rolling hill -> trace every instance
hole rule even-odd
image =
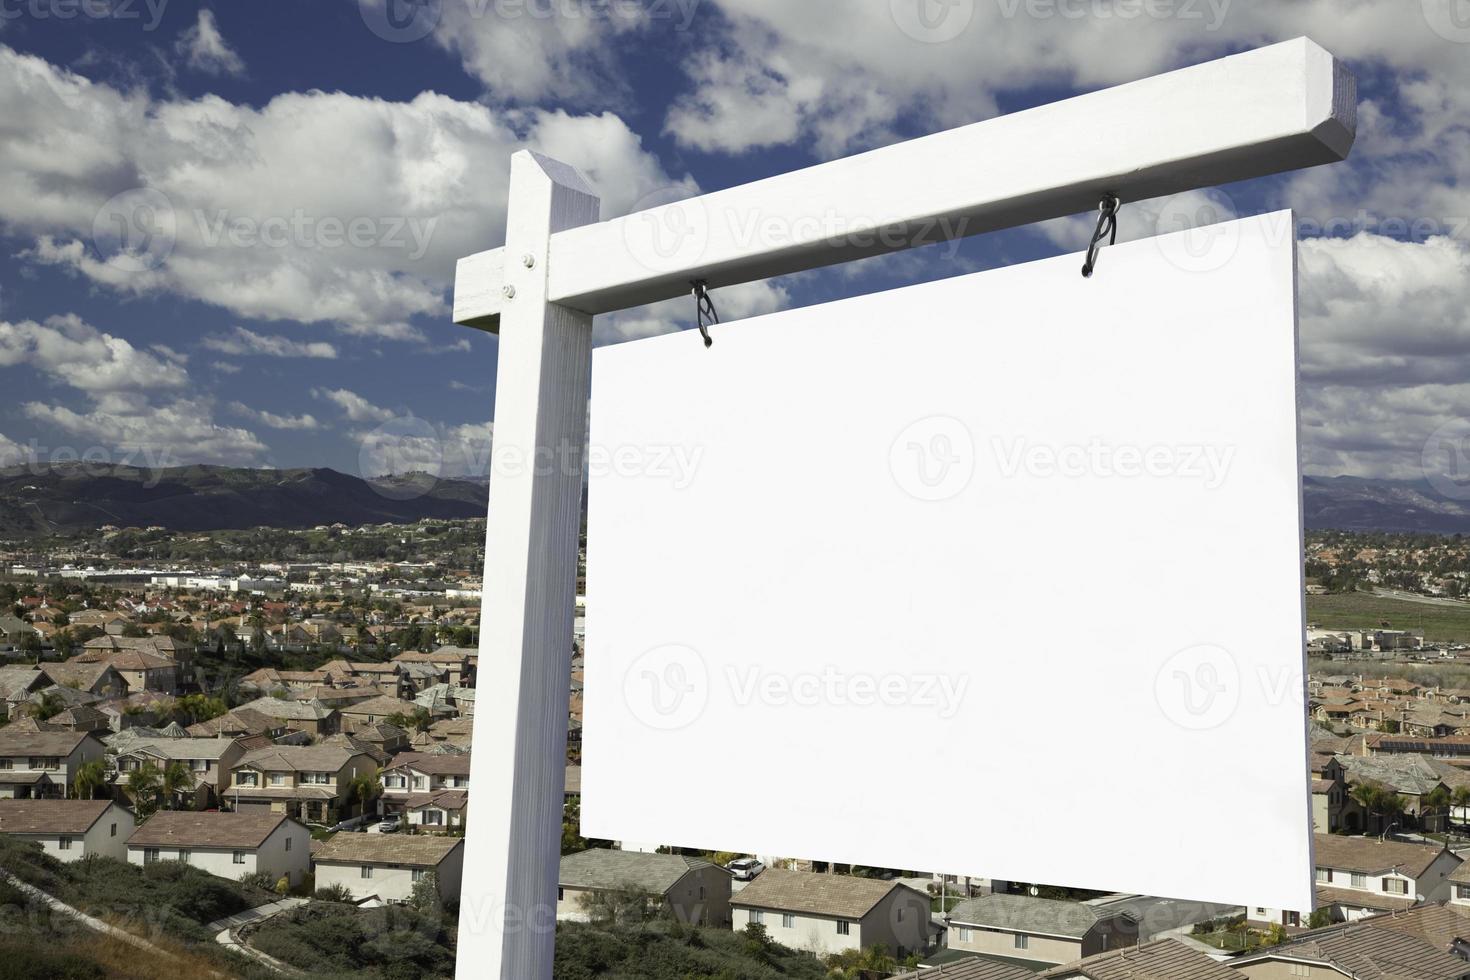
[[[453,519],[485,516],[486,487],[462,481],[436,479],[422,472],[370,481],[324,468],[279,470],[200,466],[155,470],[75,463],[0,469],[0,535],[12,537],[93,529],[109,524],[120,526],[160,526],[174,530],[197,531],[258,527],[302,528],[339,522],[350,525],[415,521],[428,517]]]

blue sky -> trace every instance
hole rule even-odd
[[[1123,236],[1292,205],[1302,214],[1304,441],[1310,471],[1407,478],[1425,476],[1426,446],[1467,445],[1470,387],[1470,154],[1470,0],[1296,0],[1287,4],[1233,0],[605,0],[332,0],[197,4],[160,0],[0,0],[0,438],[0,453],[129,460],[378,470],[414,462],[449,473],[483,471],[494,393],[496,338],[450,324],[447,307],[455,257],[501,243],[509,153],[527,145],[583,168],[603,195],[603,218],[1306,33],[1356,69],[1363,99],[1358,144],[1348,164],[1124,208]],[[718,293],[725,319],[1082,249],[1092,220],[1082,217]],[[598,319],[601,343],[689,326],[687,301]]]

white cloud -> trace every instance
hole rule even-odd
[[[124,453],[139,453],[153,465],[176,465],[183,462],[204,462],[238,466],[256,461],[268,448],[249,430],[214,424],[210,404],[200,399],[180,399],[164,404],[154,404],[137,393],[116,393],[98,397],[92,410],[81,413],[65,406],[34,401],[23,405],[25,415],[35,421],[50,424],[75,437],[94,440]]]
[[[0,322],[0,368],[31,369],[84,395],[92,408],[80,412],[64,405],[33,401],[22,406],[26,416],[75,436],[93,439],[124,452],[143,451],[152,459],[236,463],[254,460],[267,449],[250,431],[215,424],[209,401],[185,394],[190,380],[180,355],[163,345],[156,345],[157,354],[139,350],[126,340],[99,330],[73,315],[51,317],[46,321]]]
[[[17,323],[0,322],[0,367],[28,366],[80,390],[95,393],[183,388],[187,382],[187,374],[179,363],[136,349],[126,339],[102,332],[73,315],[51,317],[43,324],[28,320]]]
[[[208,349],[236,356],[259,356],[324,359],[335,359],[338,355],[337,347],[327,342],[303,342],[276,335],[266,335],[241,327],[237,327],[229,334],[206,337],[201,342],[202,346]]]
[[[236,400],[229,405],[230,411],[236,415],[277,430],[315,430],[321,428],[319,423],[311,414],[303,414],[298,416],[282,415],[263,410],[254,409]]]
[[[465,71],[485,84],[489,98],[502,101],[533,102],[551,98],[562,104],[614,104],[626,96],[627,88],[615,58],[617,38],[649,26],[652,11],[630,2],[594,3],[583,0],[444,0],[432,37],[440,46],[458,56]],[[682,0],[677,6],[688,8],[699,0]],[[664,4],[673,15],[675,3]],[[393,0],[372,0],[380,5]]]
[[[346,389],[315,389],[312,393],[314,397],[324,399],[338,406],[350,421],[359,422],[384,422],[396,417],[397,412],[375,405],[362,396]]]
[[[426,340],[409,321],[416,316],[448,317],[446,296],[458,257],[498,245],[504,224],[510,154],[533,145],[585,171],[603,196],[604,216],[620,214],[658,188],[694,190],[692,180],[669,177],[623,121],[611,114],[577,116],[558,111],[502,111],[428,92],[404,103],[318,91],[282,94],[258,108],[208,96],[197,99],[151,99],[143,88],[122,92],[0,45],[0,182],[0,223],[33,241],[22,258],[65,268],[124,295],[173,294],[214,304],[244,318],[331,323],[351,334],[406,340]]]
[[[1420,4],[1394,0],[1298,0],[1292,3],[1232,3],[1228,0],[1167,4],[1060,3],[1055,0],[902,0],[857,4],[833,0],[712,0],[723,18],[701,20],[700,44],[684,60],[695,89],[671,103],[666,129],[686,146],[726,152],[804,142],[826,157],[892,140],[896,124],[917,121],[922,129],[946,128],[996,115],[1001,96],[1039,89],[1093,89],[1125,82],[1248,47],[1307,35],[1347,59],[1382,62],[1413,80],[1426,72],[1450,97],[1464,100],[1470,63],[1465,47],[1436,34]],[[1433,102],[1439,91],[1418,92],[1419,102]],[[915,16],[922,4],[930,21]]]
[[[174,48],[192,69],[214,75],[243,75],[245,70],[244,62],[228,44],[220,32],[213,11],[201,8],[196,23],[181,34]]]
[[[0,432],[0,468],[18,465],[29,457],[23,448]]]
[[[485,477],[489,472],[492,426],[486,423],[443,424],[412,417],[394,419],[373,429],[353,433],[359,444],[359,471],[365,477],[422,472],[441,477]]]

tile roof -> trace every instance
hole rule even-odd
[[[1035,980],[1038,974],[1022,966],[977,955],[943,963],[942,968],[928,968],[896,975],[892,980]]]
[[[250,751],[237,762],[237,768],[249,767],[257,769],[287,771],[292,770],[338,772],[351,758],[367,753],[336,745],[275,745]]]
[[[388,865],[412,867],[436,867],[457,848],[463,845],[463,839],[432,835],[364,834],[350,833],[337,833],[312,855],[316,863]]]
[[[1298,939],[1262,952],[1247,954],[1233,962],[1236,967],[1267,961],[1291,961],[1329,966],[1356,980],[1458,980],[1470,972],[1470,964],[1435,947],[1430,943],[1410,935],[1359,923],[1353,925],[1309,932]]]
[[[299,720],[322,720],[331,716],[335,710],[321,705],[281,699],[266,696],[239,706],[235,710],[248,709],[274,719]]]
[[[113,805],[110,800],[42,800],[0,800],[0,833],[15,834],[85,834]]]
[[[0,756],[48,756],[67,757],[86,739],[92,737],[85,733],[62,731],[31,732],[17,731],[0,728]]]
[[[148,819],[129,839],[128,847],[167,846],[237,848],[248,849],[260,846],[288,818],[282,814],[173,811],[159,811]]]
[[[122,754],[145,753],[171,760],[191,760],[196,759],[219,760],[225,752],[235,745],[236,740],[228,737],[211,738],[184,737],[180,738],[165,737],[154,739],[142,740],[131,746]]]
[[[1455,940],[1470,939],[1470,907],[1448,904],[1422,905],[1405,911],[1389,913],[1360,920],[1361,924],[1408,934],[1425,940],[1442,950],[1449,951]]]
[[[115,674],[115,669],[108,663],[71,663],[47,663],[40,669],[55,683],[62,686],[77,686],[84,689],[93,687],[110,671]]]
[[[429,807],[433,807],[449,811],[458,811],[466,808],[468,800],[468,791],[461,789],[448,789],[430,793],[410,794],[404,803],[407,809],[414,810]]]
[[[1100,921],[1120,917],[1134,922],[1133,914],[1074,902],[1007,894],[992,894],[962,902],[950,911],[948,918],[953,923],[1021,931],[1037,934],[1081,938]]]
[[[1090,980],[1151,980],[1156,977],[1171,980],[1239,980],[1239,974],[1206,954],[1173,939],[1165,939],[1134,947],[1128,947],[1099,954],[1042,972],[1042,978],[1073,978],[1084,977]]]
[[[899,882],[845,875],[792,871],[780,869],[767,869],[731,899],[733,905],[853,919],[862,918],[896,888],[909,888]]]
[[[428,775],[469,777],[470,771],[470,753],[449,754],[414,752],[403,752],[394,757],[392,764],[385,768],[385,772],[403,768],[410,768]]]
[[[689,872],[713,866],[710,862],[687,856],[595,848],[562,857],[560,865],[559,884],[565,887],[609,889],[630,886],[659,895],[664,894]]]
[[[7,666],[0,668],[0,699],[9,700],[17,700],[38,682],[44,683],[44,675],[39,671],[31,667]]]
[[[1333,905],[1341,905],[1385,911],[1402,911],[1413,907],[1418,901],[1411,896],[1401,896],[1358,889],[1318,885],[1315,890],[1318,908]]]
[[[1367,874],[1375,874],[1395,870],[1414,878],[1419,878],[1444,850],[1438,846],[1386,841],[1368,837],[1316,834],[1314,838],[1315,866],[1323,868],[1340,869]]]

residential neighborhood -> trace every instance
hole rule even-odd
[[[343,904],[362,917],[395,907],[458,909],[471,807],[479,610],[469,574],[431,566],[263,563],[193,575],[152,562],[135,574],[117,557],[95,575],[32,558],[33,567],[0,575],[4,652],[0,675],[0,835],[29,844],[68,867],[93,856],[151,873],[178,866],[279,897],[258,919],[241,919],[237,944],[270,944],[272,918],[285,930]],[[568,659],[565,816],[554,920],[567,932],[663,922],[724,933],[804,957],[824,971],[861,971],[862,976],[1223,980],[1227,977],[1366,976],[1364,963],[1401,962],[1415,980],[1470,977],[1470,669],[1459,676],[1460,637],[1382,622],[1372,629],[1313,622],[1304,641],[1310,748],[1302,783],[1312,802],[1316,900],[1313,908],[1285,909],[1081,890],[1062,882],[1009,881],[938,869],[868,869],[805,855],[719,853],[679,845],[583,840],[579,834],[584,599],[580,597]],[[457,583],[437,595],[373,587],[428,573]],[[1340,559],[1346,547],[1310,549],[1314,563]],[[1331,610],[1335,592],[1307,598]]]

